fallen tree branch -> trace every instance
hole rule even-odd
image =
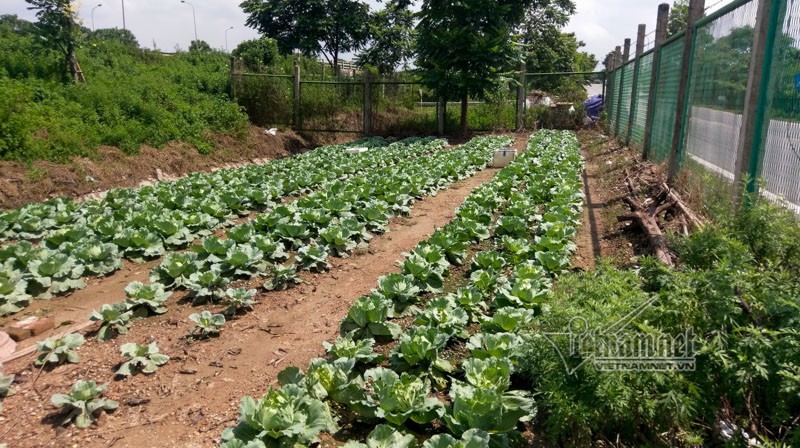
[[[677,192],[672,189],[665,183],[661,183],[661,188],[667,193],[667,197],[673,202],[675,203],[675,207],[686,217],[689,225],[692,229],[702,229],[704,226],[703,221],[696,216],[682,200]]]
[[[656,257],[664,264],[671,267],[674,265],[668,250],[664,236],[656,220],[658,213],[662,208],[659,203],[654,201],[652,205],[648,208],[643,207],[634,197],[629,196],[622,199],[631,209],[632,213],[624,215],[618,217],[618,221],[633,221],[647,234],[650,245]],[[628,181],[630,190],[632,186]],[[626,181],[630,178],[626,176]]]

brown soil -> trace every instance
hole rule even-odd
[[[368,248],[348,259],[332,259],[332,271],[321,274],[302,273],[303,284],[289,291],[258,294],[259,302],[251,313],[236,318],[226,324],[219,338],[190,342],[185,338],[191,326],[187,316],[202,309],[180,302],[177,295],[170,299],[169,311],[162,316],[136,321],[127,335],[102,343],[87,334],[87,342],[79,349],[81,363],[61,366],[42,374],[31,387],[38,370],[31,367],[32,355],[7,363],[3,373],[16,375],[15,394],[3,400],[5,409],[0,417],[0,439],[14,447],[50,446],[179,447],[215,446],[223,429],[235,423],[240,398],[246,395],[261,396],[275,381],[277,373],[289,365],[306,367],[311,359],[323,354],[322,341],[333,340],[350,304],[374,287],[377,276],[399,271],[396,260],[454,217],[455,209],[475,187],[490,180],[498,170],[485,170],[445,191],[416,203],[410,217],[392,221],[390,233],[373,239]],[[52,424],[55,413],[49,402],[53,393],[66,393],[75,380],[83,378],[110,384],[107,397],[120,401],[120,408],[89,429],[62,428]],[[148,265],[130,266],[109,278],[94,282],[85,290],[66,298],[46,303],[58,321],[84,321],[93,307],[118,301],[123,297],[122,289],[129,281],[146,277]],[[116,380],[113,373],[120,362],[119,346],[125,342],[149,343],[155,341],[172,359],[155,374]],[[251,281],[252,288],[260,285],[260,281]]]
[[[595,130],[585,130],[578,133],[586,163],[583,175],[585,200],[582,226],[576,239],[578,250],[572,260],[573,266],[578,269],[589,270],[595,267],[597,258],[609,258],[620,267],[634,265],[639,255],[650,254],[646,237],[634,226],[629,223],[618,223],[616,217],[627,213],[629,209],[622,199],[629,194],[625,182],[625,170],[641,165],[639,155],[635,150],[625,147]]]
[[[210,155],[202,155],[191,145],[180,142],[171,143],[161,150],[144,145],[138,155],[128,156],[115,147],[99,147],[96,158],[79,157],[66,164],[38,161],[29,166],[18,162],[0,161],[0,208],[14,208],[29,203],[42,201],[55,197],[76,197],[117,187],[130,187],[139,185],[143,181],[158,181],[157,170],[161,172],[164,179],[176,178],[197,171],[208,171],[214,168],[252,162],[258,159],[272,160],[300,152],[305,149],[338,138],[329,136],[325,140],[297,135],[291,131],[282,131],[276,136],[267,135],[262,128],[252,126],[245,138],[240,140],[229,136],[217,135],[211,136],[215,149]]]

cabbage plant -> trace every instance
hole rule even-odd
[[[119,334],[127,334],[129,325],[133,312],[129,310],[126,303],[112,304],[106,304],[102,305],[100,311],[94,310],[88,319],[95,321],[101,322],[101,326],[97,334],[97,340],[107,340]]]
[[[108,385],[97,386],[95,382],[91,380],[86,381],[82,380],[78,380],[72,387],[69,394],[56,394],[52,396],[51,401],[54,406],[62,410],[60,423],[65,426],[74,421],[76,427],[81,428],[88,428],[98,415],[104,411],[115,410],[118,406],[118,402],[113,400],[101,398]]]
[[[40,366],[47,364],[52,364],[59,365],[66,362],[73,363],[78,363],[80,359],[76,349],[83,345],[85,338],[80,334],[76,333],[72,333],[55,339],[46,339],[36,343],[36,348],[39,354],[34,362],[35,365]]]
[[[159,366],[165,365],[170,356],[160,353],[157,344],[154,342],[145,346],[134,343],[129,343],[123,344],[120,348],[121,356],[131,358],[121,364],[116,374],[122,376],[130,376],[138,372],[148,374],[156,372]]]

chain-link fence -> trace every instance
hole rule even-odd
[[[254,123],[263,126],[292,126],[295,130],[313,132],[338,132],[402,136],[436,134],[439,130],[439,99],[418,81],[399,79],[382,79],[361,75],[340,80],[319,79],[319,74],[301,78],[299,70],[295,76],[258,73],[247,73],[241,65],[233,62],[231,77],[231,94],[244,107]],[[520,127],[530,129],[546,128],[573,129],[580,127],[584,116],[583,103],[590,94],[600,94],[605,90],[606,72],[585,73],[527,73],[522,82],[509,81],[480,100],[472,98],[468,100],[467,128],[471,131],[482,132],[509,131]],[[443,127],[445,133],[456,133],[460,128],[461,101],[450,100],[445,106]]]
[[[644,150],[645,156],[656,163],[669,162],[670,173],[679,172],[679,167],[711,173],[723,179],[737,182],[759,176],[763,181],[762,194],[770,199],[788,202],[788,206],[800,211],[800,0],[733,0],[695,21],[692,29],[658,42],[654,49],[624,63],[617,57],[610,65],[608,103],[609,131],[622,140]],[[638,65],[638,81],[632,85],[632,71]],[[686,99],[684,108],[679,110],[681,96]],[[693,5],[703,5],[702,1],[692,0]],[[683,58],[688,48],[690,58]]]

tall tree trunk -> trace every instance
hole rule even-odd
[[[467,133],[468,104],[468,95],[464,94],[462,98],[461,109],[461,113],[460,134],[462,137],[466,137]]]

